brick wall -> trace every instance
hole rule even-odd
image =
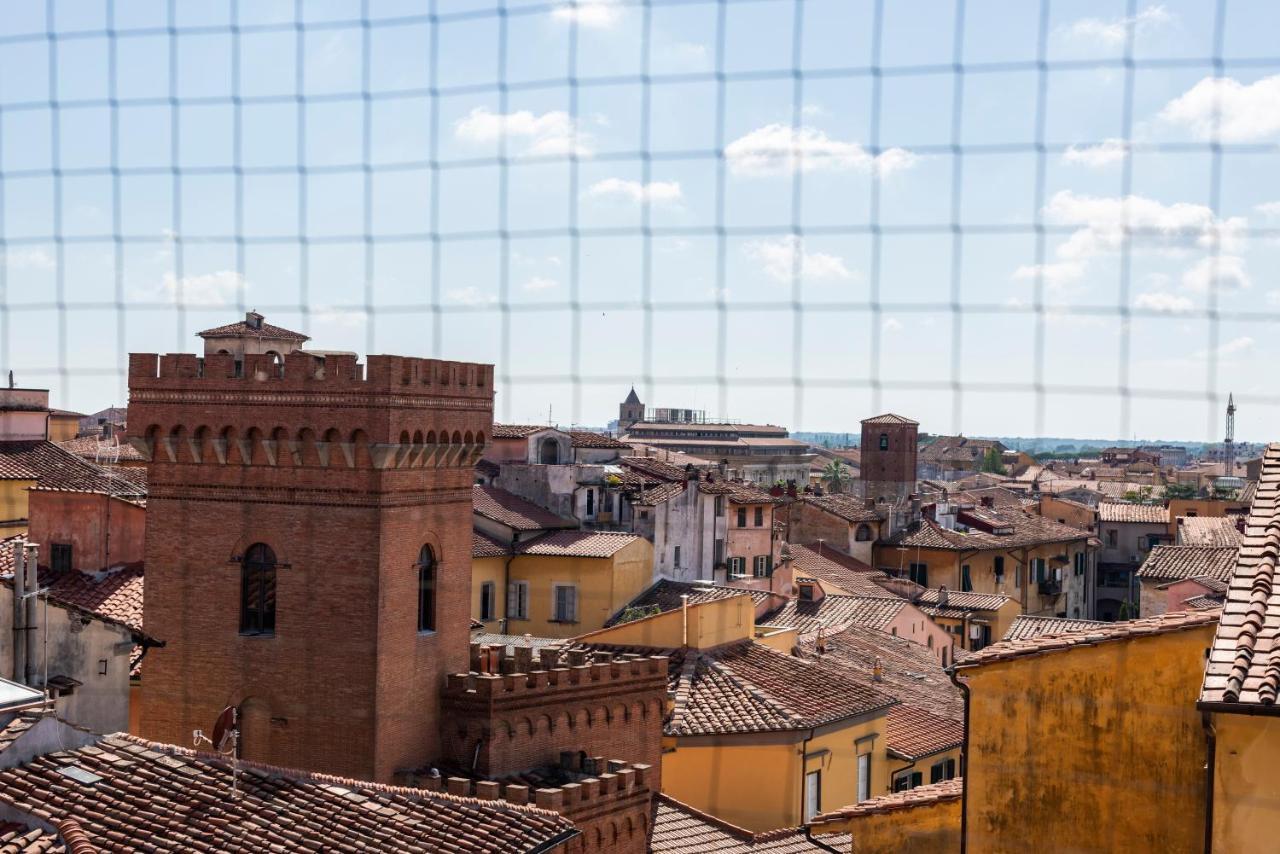
[[[245,356],[244,377],[236,377],[231,356],[132,354],[130,361],[130,439],[149,460],[146,631],[167,645],[149,652],[143,684],[142,735],[162,742],[189,743],[193,728],[209,729],[223,705],[242,705],[243,756],[271,764],[314,769],[365,779],[390,780],[396,770],[423,764],[439,753],[439,690],[445,674],[466,668],[469,622],[472,469],[492,425],[492,366],[371,355],[367,373],[353,356],[316,357],[299,352],[286,355],[282,373],[265,357]],[[240,557],[257,542],[269,544],[278,559],[275,635],[243,636],[239,633]],[[417,632],[417,556],[423,544],[430,544],[438,557],[436,632]]]

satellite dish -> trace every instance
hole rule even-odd
[[[223,709],[216,720],[211,741],[215,751],[224,753],[236,727],[238,715],[238,709],[234,706],[228,706]]]

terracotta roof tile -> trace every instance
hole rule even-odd
[[[1079,631],[1044,635],[1018,640],[1004,640],[970,655],[955,665],[957,670],[1026,656],[1059,651],[1113,641],[1125,640],[1215,625],[1218,620],[1218,611],[1177,611],[1129,621],[1105,623]]]
[[[1192,578],[1203,576],[1225,581],[1230,578],[1236,565],[1238,548],[1231,546],[1197,546],[1161,545],[1153,548],[1137,572],[1139,578],[1166,580]]]
[[[503,557],[511,553],[509,547],[481,532],[473,530],[473,558],[496,557]]]
[[[627,457],[620,460],[620,464],[624,467],[644,474],[661,481],[673,481],[683,483],[686,477],[686,470],[682,467],[656,459],[642,456],[640,457]]]
[[[1244,537],[1236,526],[1235,519],[1226,517],[1177,517],[1177,526],[1179,545],[1233,546],[1238,547]]]
[[[801,828],[788,828],[759,833],[750,832],[688,806],[665,795],[660,795],[655,798],[652,836],[649,851],[667,854],[704,854],[708,852],[723,852],[727,854],[805,854],[826,850],[807,840]],[[847,835],[824,836],[823,842],[844,851],[852,842]]]
[[[106,469],[79,457],[55,443],[41,440],[0,442],[0,479],[35,479],[39,487],[120,495],[134,495],[145,494],[145,470]]]
[[[577,430],[569,430],[568,432],[573,447],[605,449],[616,449],[631,450],[630,445],[615,438],[607,435],[591,431]]]
[[[33,827],[14,821],[0,821],[0,854],[60,854],[69,850],[57,834],[44,830],[37,826]]]
[[[1017,615],[1001,640],[1027,640],[1038,637],[1072,632],[1085,631],[1095,627],[1109,625],[1105,621],[1025,615]]]
[[[819,828],[823,824],[841,823],[856,817],[924,806],[960,799],[963,793],[963,778],[954,778],[951,780],[917,787],[910,790],[886,795],[819,815],[811,821],[809,825]]]
[[[1169,520],[1169,510],[1162,505],[1154,504],[1140,504],[1106,501],[1098,504],[1099,520],[1103,522],[1126,523],[1166,524]]]
[[[1280,639],[1276,636],[1280,621],[1280,586],[1277,582],[1276,566],[1280,559],[1280,444],[1271,444],[1265,449],[1258,484],[1246,523],[1245,533],[1229,577],[1230,585],[1212,647],[1200,698],[1200,702],[1232,706],[1274,707],[1280,690]]]
[[[780,496],[775,497],[765,490],[753,484],[736,481],[716,481],[708,482],[704,480],[699,483],[699,489],[703,492],[710,494],[724,494],[732,504],[781,504],[784,499]]]
[[[945,605],[941,604],[942,593],[939,588],[923,588],[914,603],[927,613],[934,614],[954,615],[967,614],[976,611],[997,611],[1011,600],[1010,597],[1000,594],[993,594],[959,591],[947,591],[947,600]]]
[[[561,517],[529,501],[497,487],[473,485],[473,512],[518,531],[529,531],[558,528],[572,528],[577,526],[577,521]]]
[[[562,556],[571,557],[606,558],[611,557],[622,549],[643,539],[633,534],[618,532],[605,532],[585,530],[569,530],[552,532],[517,545],[518,553],[524,555]]]
[[[1209,594],[1191,597],[1185,600],[1185,604],[1190,608],[1201,610],[1207,610],[1222,607],[1225,601],[1223,596],[1215,594]]]
[[[531,807],[352,780],[240,761],[238,777],[239,795],[231,798],[231,769],[224,758],[115,733],[90,746],[37,757],[20,766],[0,770],[0,791],[16,810],[45,816],[52,822],[74,818],[92,840],[106,851],[132,850],[131,842],[145,839],[149,850],[188,850],[197,838],[203,850],[361,850],[407,852],[470,851],[530,851],[575,831],[572,824],[560,815]],[[71,764],[102,779],[96,783],[83,783],[60,772]],[[163,808],[164,804],[200,808]]]
[[[816,602],[792,599],[779,608],[758,619],[757,624],[796,628],[798,636],[805,637],[817,634],[820,628],[825,632],[838,632],[852,625],[860,625],[878,629],[886,627],[908,604],[904,598],[890,596],[876,597],[837,595],[827,595]]]
[[[656,506],[664,503],[684,493],[686,487],[684,481],[663,483],[656,486],[636,492],[636,497],[633,503],[639,506]]]
[[[144,460],[139,451],[127,442],[105,441],[96,436],[87,436],[55,443],[61,448],[83,459],[100,464],[105,464],[97,461],[110,457],[118,462],[140,462]]]
[[[117,569],[94,574],[73,570],[55,572],[43,566],[39,570],[39,584],[47,589],[50,602],[74,609],[105,621],[123,626],[137,635],[144,635],[143,605],[144,597],[144,569],[140,562]],[[0,571],[0,582],[11,587],[13,571],[12,549],[0,546],[0,554],[6,553],[3,567]]]
[[[490,434],[492,439],[519,439],[526,438],[542,430],[551,429],[548,425],[523,425],[494,423]]]
[[[893,593],[880,586],[876,581],[889,578],[886,574],[864,563],[829,546],[822,545],[821,556],[815,547],[794,545],[789,546],[794,570],[837,588],[847,594],[877,598],[899,598]]]
[[[690,605],[744,595],[749,595],[757,606],[772,596],[766,591],[706,583],[679,582],[667,579],[660,579],[638,595],[605,623],[606,627],[615,625],[623,612],[629,609],[646,609],[657,607],[660,612],[675,610],[682,606],[681,595],[688,594]]]
[[[875,510],[866,508],[865,500],[842,494],[829,494],[820,496],[807,496],[802,499],[804,503],[814,506],[849,522],[877,522],[881,519]]]
[[[300,342],[310,340],[309,336],[264,322],[257,328],[249,326],[244,320],[238,322],[208,329],[196,333],[198,337],[229,337],[274,338],[288,339]]]
[[[1087,539],[1088,533],[1021,510],[1008,510],[992,508],[981,508],[981,514],[973,513],[975,520],[979,517],[998,521],[1012,529],[1008,534],[989,533],[978,526],[970,526],[966,532],[941,527],[938,523],[927,518],[897,532],[886,540],[889,545],[961,551],[1017,548],[1044,543],[1063,543]]]
[[[889,413],[882,414],[864,419],[859,423],[866,424],[889,424],[912,425],[918,425],[918,422],[900,415]]]
[[[937,716],[923,709],[905,704],[901,704],[891,708],[888,713],[886,728],[886,747],[890,752],[903,759],[915,760],[941,752],[958,748],[962,745],[964,737],[964,722]]]

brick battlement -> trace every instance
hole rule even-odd
[[[645,687],[660,680],[665,685],[667,662],[664,657],[657,656],[586,664],[520,673],[497,674],[483,673],[452,674],[447,677],[445,696],[459,699],[470,697],[483,701],[504,702],[519,699],[534,698],[552,700],[552,695],[576,692],[586,687],[605,687],[622,691]]]
[[[568,815],[588,809],[601,799],[614,795],[636,793],[648,789],[651,782],[651,766],[643,763],[630,764],[620,760],[610,760],[606,763],[597,757],[594,762],[608,771],[559,786],[533,789],[527,785],[487,780],[474,780],[463,777],[432,777],[412,774],[411,785],[433,791],[445,791],[453,795],[490,800],[502,799],[518,805],[531,804]]]
[[[129,362],[129,382],[131,390],[196,389],[204,387],[219,391],[238,389],[251,390],[336,392],[429,395],[493,399],[493,365],[388,355],[369,355],[366,368],[354,354],[317,355],[304,350],[285,354],[281,363],[269,354],[246,354],[240,372],[231,354],[176,354],[132,353]]]

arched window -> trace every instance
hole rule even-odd
[[[855,536],[855,540],[859,542],[864,542],[872,540],[871,530],[869,526],[865,524],[860,524],[856,530]]]
[[[423,545],[420,551],[417,563],[419,592],[418,599],[418,632],[435,631],[436,625],[435,617],[436,603],[435,585],[436,581],[436,561],[433,551],[429,545]]]
[[[246,550],[241,567],[241,602],[240,633],[248,635],[273,635],[275,626],[276,598],[276,556],[270,547],[258,542]]]
[[[885,451],[889,450],[889,437],[887,433],[881,433],[879,439],[879,449]]]
[[[539,463],[546,464],[552,465],[559,464],[559,444],[554,437],[547,437],[540,442]]]

